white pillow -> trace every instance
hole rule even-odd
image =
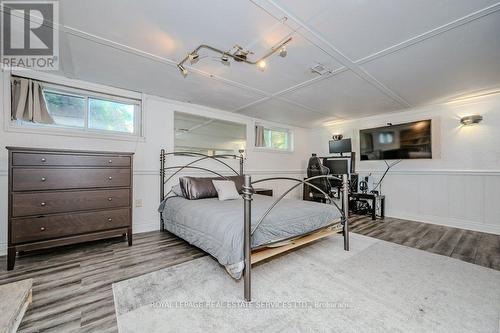
[[[183,196],[183,194],[181,188],[179,184],[175,185],[171,188],[171,190],[176,196],[184,197]]]
[[[221,201],[232,200],[241,198],[236,188],[235,182],[234,181],[224,180],[212,180],[212,182],[218,194],[218,199]]]

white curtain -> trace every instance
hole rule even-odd
[[[255,146],[258,147],[265,147],[265,143],[264,126],[260,125],[255,125]]]
[[[45,99],[43,93],[43,88],[41,83],[37,81],[24,78],[11,78],[11,118],[14,120],[20,120],[45,124],[52,124],[55,122],[48,111]]]

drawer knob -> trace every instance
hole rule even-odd
[[[41,158],[41,162],[46,162],[46,158]]]
[[[108,222],[112,222],[112,218],[108,218]]]
[[[108,201],[112,201],[113,200],[111,196],[110,198],[109,196]]]
[[[42,226],[40,229],[40,231],[45,231],[46,229],[46,228]]]
[[[109,176],[108,179],[111,180],[112,180],[112,176]]]
[[[41,177],[41,181],[44,182],[46,181],[46,177]]]
[[[41,202],[40,204],[43,208],[44,206],[45,208],[46,204],[45,202]]]
[[[108,162],[108,163],[112,163],[112,162],[111,158]]]

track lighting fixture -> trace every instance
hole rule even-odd
[[[264,71],[266,69],[267,65],[266,61],[265,60],[261,60],[257,63],[257,67],[262,71]]]
[[[188,55],[188,59],[189,58],[191,64],[194,64],[198,62],[199,60],[199,54],[195,52],[193,52]]]
[[[230,65],[231,59],[237,62],[244,63],[257,66],[261,71],[265,70],[267,66],[266,59],[276,53],[279,52],[280,57],[287,57],[287,52],[286,45],[293,39],[290,37],[285,40],[274,47],[261,57],[254,61],[250,60],[248,56],[253,54],[253,52],[244,49],[240,46],[236,45],[228,51],[223,51],[209,45],[203,44],[199,46],[189,54],[177,65],[182,75],[186,77],[188,73],[184,66],[185,62],[189,60],[192,65],[199,61],[200,57],[198,52],[202,49],[207,49],[213,52],[219,53],[221,56],[221,64]]]
[[[187,69],[181,64],[178,64],[177,66],[179,69],[181,73],[181,74],[184,78],[187,77],[188,73]]]
[[[283,46],[280,51],[279,54],[279,56],[284,58],[285,57],[287,56],[287,50],[285,46]]]
[[[333,140],[335,141],[339,141],[343,139],[343,135],[341,134],[334,134],[332,137]]]

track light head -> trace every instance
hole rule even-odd
[[[189,58],[191,64],[194,64],[198,62],[200,58],[199,56],[200,55],[195,52],[193,52],[188,55],[188,59]]]
[[[280,49],[279,56],[284,58],[285,57],[287,56],[287,51],[286,46],[284,46]]]
[[[228,56],[227,54],[223,54],[221,58],[221,63],[228,66],[230,65],[230,61]]]
[[[267,65],[266,61],[265,60],[261,60],[257,63],[257,67],[262,71],[264,71],[266,69]]]
[[[187,77],[188,73],[187,69],[181,64],[178,64],[177,66],[179,69],[181,74],[184,78]]]

